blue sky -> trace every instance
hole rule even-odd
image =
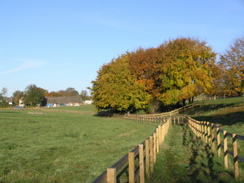
[[[69,87],[75,88],[79,92],[86,89],[86,87],[91,86],[91,81],[96,79],[97,72],[102,65],[108,63],[114,58],[128,51],[133,51],[140,47],[146,48],[159,46],[166,40],[184,36],[189,37],[194,37],[207,42],[217,53],[222,53],[232,42],[236,38],[244,35],[244,0],[207,0],[203,1],[197,0],[125,0],[122,1],[110,0],[0,0],[0,90],[5,86],[8,90],[7,96],[11,96],[13,92],[17,90],[24,91],[28,85],[34,84],[51,92],[52,91],[64,90]]]

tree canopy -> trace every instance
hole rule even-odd
[[[109,64],[103,65],[101,69],[98,71],[98,75],[96,81],[92,81],[93,85],[92,91],[93,99],[95,106],[99,109],[110,109],[120,111],[133,111],[137,109],[141,109],[146,108],[150,98],[150,95],[146,93],[144,85],[143,85],[133,76],[128,68],[128,61],[130,57],[130,54],[122,55],[116,59],[112,60]]]
[[[165,106],[174,104],[191,98],[201,93],[207,92],[211,89],[214,64],[216,55],[206,43],[197,39],[189,38],[176,38],[178,39],[170,40],[165,42],[157,48],[150,48],[146,49],[140,48],[133,52],[128,52],[113,60],[109,63],[103,66],[99,71],[96,80],[92,82],[93,84],[92,91],[94,103],[98,108],[111,109],[116,109],[120,111],[129,111],[139,109],[147,109],[150,103],[159,102]]]
[[[35,85],[30,85],[28,86],[27,86],[24,92],[24,102],[25,106],[44,106],[46,101],[45,98],[45,96],[46,90],[43,89],[38,87]]]
[[[225,53],[220,56],[221,61],[220,63],[222,67],[223,71],[223,78],[224,88],[223,86],[226,95],[241,95],[244,91],[244,37],[241,37],[234,40],[233,44],[229,46],[229,47],[225,52]]]

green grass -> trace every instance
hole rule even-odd
[[[63,107],[53,107],[47,108],[45,109],[49,109],[64,110],[79,111],[96,112],[95,111],[95,106],[90,104],[88,105],[75,106]]]
[[[241,177],[240,180],[235,180],[233,177],[233,172],[230,168],[229,170],[224,169],[223,158],[217,157],[216,153],[212,152],[209,146],[204,143],[192,133],[188,127],[184,126],[176,126],[171,126],[171,127],[165,141],[161,147],[160,152],[157,156],[157,161],[154,168],[154,172],[151,173],[150,180],[148,177],[147,182],[154,183],[169,183],[182,182],[193,183],[198,182],[198,183],[219,182],[223,183],[238,182],[243,182],[244,176]]]
[[[31,114],[26,110],[5,110],[0,112],[0,182],[78,182],[91,182],[105,170],[112,165],[137,145],[146,139],[154,130],[156,126],[145,124],[139,124],[128,120],[108,118],[102,118],[91,115],[48,111],[48,110],[43,111],[39,114],[32,113],[39,110],[30,110]],[[74,107],[72,110],[78,110],[79,107]],[[66,109],[71,110],[71,108]]]
[[[212,152],[208,145],[205,144],[192,133],[188,127],[172,126],[164,143],[161,148],[160,152],[157,157],[157,162],[155,166],[155,170],[147,181],[151,183],[190,182],[220,182],[224,183],[231,182],[244,182],[244,163],[239,161],[240,174],[240,178],[236,180],[233,177],[233,159],[229,154],[229,168],[227,171],[224,167],[223,160],[223,149],[221,157],[218,157],[216,151]],[[244,135],[244,105],[242,97],[237,97],[233,98],[223,99],[203,102],[205,103],[200,107],[187,110],[183,114],[191,116],[191,117],[200,121],[206,121],[217,124],[224,130],[226,130],[231,133],[236,133],[240,135]],[[238,144],[239,155],[244,156],[244,141],[238,140],[239,146]],[[232,141],[230,137],[228,137],[229,150],[232,150],[231,141]]]

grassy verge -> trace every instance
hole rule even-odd
[[[145,124],[139,124],[128,120],[108,118],[102,118],[85,114],[67,113],[55,112],[51,111],[25,110],[12,111],[5,110],[0,112],[0,182],[80,182],[91,182],[105,170],[117,161],[137,145],[146,139],[154,130],[156,126]]]
[[[244,178],[239,181],[234,179],[232,170],[225,170],[223,164],[223,159],[216,156],[216,153],[213,153],[208,145],[205,144],[193,134],[188,127],[184,126],[171,126],[170,130],[163,145],[162,144],[161,150],[157,157],[157,161],[155,165],[155,171],[151,175],[150,179],[147,180],[147,182],[152,183],[166,183],[185,182],[189,183],[198,182],[198,183],[217,182],[227,183],[232,182],[243,182]]]
[[[84,111],[91,112],[93,111],[94,113],[95,109],[95,106],[93,105],[89,105],[91,104],[87,105],[76,106],[62,107],[56,107],[44,108],[47,109],[55,109],[60,110],[75,111]]]

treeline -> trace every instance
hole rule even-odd
[[[13,94],[11,98],[12,98],[12,101],[13,105],[19,105],[20,98],[21,99],[22,99],[25,106],[45,106],[46,104],[46,97],[63,97],[76,96],[80,96],[82,100],[89,100],[91,97],[86,90],[82,90],[79,95],[79,92],[75,90],[75,88],[70,87],[65,90],[63,90],[48,92],[48,90],[44,89],[33,84],[31,84],[26,87],[24,91],[22,91],[16,90]],[[7,93],[7,88],[3,88],[1,93],[0,94],[0,106],[6,106],[10,105],[5,101],[3,96]]]
[[[193,98],[203,93],[214,95],[240,95],[243,91],[243,86],[244,62],[243,58],[244,52],[244,38],[238,38],[226,53],[220,56],[221,61],[216,64],[216,54],[207,43],[194,38],[176,38],[178,39],[169,40],[157,47],[144,49],[140,48],[132,52],[127,52],[114,59],[109,63],[102,66],[98,72],[96,80],[92,81],[93,86],[91,87],[93,101],[98,110],[102,109],[106,109],[127,112],[134,112],[140,110],[153,113],[161,111],[173,105],[185,105],[186,101],[192,102]]]

